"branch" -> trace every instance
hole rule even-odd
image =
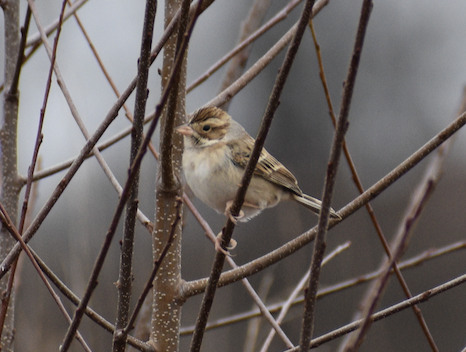
[[[128,325],[132,288],[133,274],[132,276],[133,264],[134,239],[136,220],[136,216],[138,209],[139,170],[137,170],[134,182],[131,187],[126,205],[126,211],[124,225],[124,234],[121,247],[121,254],[119,276],[117,285],[118,289],[117,314],[113,344],[113,352],[124,352],[126,348],[127,331],[120,331]],[[138,63],[138,77],[135,102],[133,126],[131,137],[130,166],[134,161],[139,151],[143,136],[143,125],[147,99],[147,88],[148,76],[150,65],[150,58],[157,4],[157,0],[147,0],[146,4],[141,42],[140,55]]]
[[[176,206],[177,213],[176,214],[175,219],[172,224],[170,234],[166,243],[158,259],[154,262],[154,266],[150,276],[139,298],[136,306],[127,325],[121,333],[126,334],[132,329],[138,315],[146,298],[150,291],[153,286],[153,282],[157,273],[171,246],[174,240],[176,228],[178,224],[181,219],[181,206],[182,204],[181,199],[179,199]]]
[[[309,279],[310,273],[308,270],[306,273],[284,303],[277,318],[277,323],[281,323],[296,299],[299,293],[304,289]],[[323,266],[336,256],[346,249],[350,246],[351,242],[348,241],[344,244],[339,246],[322,260],[322,266]],[[266,352],[268,349],[273,339],[275,333],[272,329],[268,335],[261,349],[261,352]]]
[[[53,291],[53,289],[42,272],[38,264],[35,260],[30,250],[15,227],[13,223],[4,206],[0,202],[0,220],[3,226],[5,226],[12,236],[12,237],[18,241],[24,250],[31,261],[33,265],[39,276],[44,283],[46,287],[49,292],[62,313],[65,317],[68,322],[71,322],[71,319],[66,310],[58,295]],[[85,351],[92,352],[85,341],[80,333],[76,331],[76,338],[81,344]]]
[[[197,11],[191,22],[191,25],[180,49],[180,54],[175,63],[166,87],[162,94],[159,102],[156,107],[155,116],[148,129],[147,134],[135,159],[128,173],[128,177],[119,202],[103,244],[95,263],[94,267],[83,297],[80,304],[75,312],[72,323],[69,328],[62,344],[60,348],[60,352],[67,351],[70,345],[72,337],[80,323],[85,309],[97,284],[97,280],[104,261],[115,232],[125,204],[128,198],[130,188],[137,174],[151,138],[154,132],[164,107],[168,99],[169,94],[174,82],[174,77],[181,66],[184,53],[187,48],[199,11]]]
[[[426,204],[433,192],[442,174],[444,161],[454,139],[452,137],[442,145],[430,161],[426,169],[424,176],[412,196],[411,202],[408,207],[395,237],[394,246],[396,256],[389,257],[389,262],[396,263],[397,260],[405,251],[414,229]],[[379,279],[369,290],[365,300],[366,303],[362,315],[364,322],[359,333],[350,337],[346,344],[345,350],[352,351],[356,349],[362,342],[371,324],[370,316],[375,310],[376,303],[380,300],[388,280],[386,265],[385,263],[382,268],[382,272]],[[418,318],[422,322],[421,326],[426,336],[428,343],[433,351],[439,351],[422,316],[419,308],[412,306]],[[464,112],[466,108],[466,89],[463,96],[463,101],[459,112]]]
[[[44,28],[46,36],[50,35],[53,31],[60,27],[61,23],[65,21],[78,10],[81,6],[85,4],[88,0],[76,0],[65,12],[63,16],[60,15],[59,17],[46,27]],[[38,45],[42,44],[41,32],[32,35],[28,38],[26,43],[26,47]]]
[[[170,38],[164,49],[162,73],[162,88],[166,86],[169,73],[173,71],[173,87],[169,95],[167,105],[162,117],[160,129],[160,156],[158,174],[156,180],[154,228],[152,235],[152,251],[154,260],[160,256],[171,233],[172,229],[171,225],[179,210],[179,200],[182,194],[182,187],[178,177],[180,169],[183,142],[180,134],[174,135],[174,127],[183,123],[186,115],[185,104],[185,87],[187,64],[187,51],[180,51],[189,21],[189,0],[165,0],[165,24],[175,21],[171,17],[179,13],[177,32]],[[151,309],[150,342],[158,351],[173,352],[178,350],[179,337],[178,333],[182,302],[175,299],[181,277],[181,239],[182,231],[181,224],[177,223],[174,234],[173,244],[170,249],[167,259],[158,271],[154,281],[153,297]],[[174,60],[181,63],[177,70],[173,70]]]
[[[228,88],[204,105],[205,106],[221,106],[227,102],[241,90],[265,68],[290,42],[294,36],[296,32],[298,24],[295,24],[282,38],[247,71]],[[322,8],[330,1],[328,0],[319,0],[313,10],[313,16],[319,13]]]
[[[436,249],[432,249],[425,251],[420,254],[399,263],[398,267],[402,270],[420,265],[427,261],[453,252],[457,250],[466,249],[466,241],[461,241]],[[371,272],[327,287],[319,289],[317,296],[318,299],[370,281],[379,277],[382,272],[379,270],[377,271]],[[241,322],[245,320],[260,316],[262,314],[260,310],[256,309],[251,311],[246,312],[219,319],[208,324],[206,328],[207,330],[226,326],[230,324]],[[281,302],[276,304],[268,305],[266,308],[270,313],[274,313],[280,311],[286,302]],[[183,335],[192,334],[194,330],[194,325],[182,328],[181,327],[180,334]],[[304,296],[299,296],[291,303],[294,305],[299,304],[304,302]]]
[[[17,0],[2,1],[4,32],[4,48],[2,52],[4,67],[3,71],[5,86],[5,93],[3,94],[0,136],[0,166],[1,170],[0,183],[0,202],[5,206],[6,210],[12,216],[14,224],[16,223],[18,208],[19,194],[21,187],[19,180],[17,162],[17,145],[18,135],[17,131],[19,98],[14,82],[17,69],[18,55],[20,51],[19,23],[20,19],[20,6]],[[8,310],[5,314],[4,330],[0,338],[0,349],[13,350],[14,336],[14,296],[10,301],[6,299],[3,303]],[[0,232],[0,260],[4,259],[14,245],[14,240],[2,225]],[[6,280],[0,280],[0,292],[8,294],[8,286],[12,287],[14,278],[8,276]]]
[[[21,70],[23,66],[25,45],[26,43],[26,38],[29,28],[30,21],[31,17],[31,12],[28,6],[26,13],[23,27],[21,29],[21,38],[20,42],[18,55],[15,69],[11,85],[10,84],[8,95],[16,95],[18,91],[18,87]],[[57,36],[58,38],[58,33]]]
[[[336,126],[336,121],[328,87],[325,76],[322,59],[320,51],[320,47],[317,41],[312,20],[309,24],[313,38],[316,50],[316,52],[319,64],[320,75],[329,108],[329,112],[333,125]],[[388,258],[392,258],[392,254],[390,248],[381,228],[374,211],[370,203],[366,203],[366,208],[379,238],[388,257]],[[353,180],[360,194],[364,193],[364,189],[351,156],[345,140],[344,140],[342,145],[344,154],[351,172]],[[419,308],[413,305],[413,310],[431,346],[435,350],[436,348],[426,323]],[[412,296],[407,284],[398,267],[396,262],[394,262],[394,270],[398,280],[407,298],[411,298]]]
[[[239,38],[239,42],[243,42],[252,32],[256,30],[262,22],[271,0],[255,0],[252,5],[247,17],[242,23],[241,30]],[[252,44],[248,46],[246,46],[233,57],[221,83],[220,92],[229,87],[234,81],[240,77],[244,70],[252,48]],[[220,106],[223,110],[228,111],[229,106],[231,101],[230,101]]]
[[[259,294],[257,294],[252,286],[246,278],[242,278],[241,282],[255,303],[258,307],[261,315],[266,319],[281,338],[286,345],[293,345],[289,339],[278,324],[270,312],[261,299]],[[183,200],[185,204],[190,209],[194,216],[201,226],[205,231],[208,238],[215,244],[217,239],[209,225],[202,217],[196,209],[192,203],[186,195],[184,195]],[[231,257],[226,257],[228,264],[234,269],[238,267]],[[181,288],[181,292],[184,290]],[[193,329],[194,332],[194,326]]]
[[[409,299],[405,300],[386,309],[380,311],[370,317],[371,321],[377,321],[388,317],[412,306],[413,305],[425,302],[433,297],[449,290],[466,282],[466,274],[423,292]],[[309,348],[315,348],[326,342],[333,340],[357,329],[360,328],[364,320],[362,319],[356,321],[317,338],[311,341]],[[287,352],[298,352],[298,347],[284,351]]]
[[[466,113],[463,113],[456,119],[424,145],[362,194],[344,207],[338,213],[342,219],[347,218],[366,204],[374,199],[385,190],[414,167],[462,127],[466,124]],[[297,251],[307,244],[314,240],[317,230],[316,226],[293,240],[290,241],[273,251],[259,258],[236,269],[224,273],[219,280],[219,286],[223,286],[241,279],[256,273],[264,269]],[[207,279],[202,279],[186,283],[183,290],[184,295],[184,299],[204,291],[207,284]],[[330,220],[328,225],[330,229],[339,224],[342,220]]]
[[[363,3],[356,39],[354,44],[352,57],[345,82],[340,114],[338,121],[327,170],[327,175],[325,180],[324,191],[322,198],[322,205],[319,217],[318,228],[314,246],[310,271],[309,287],[304,291],[305,301],[302,325],[300,339],[300,352],[307,351],[312,336],[315,310],[316,298],[322,263],[326,246],[326,234],[328,230],[328,223],[330,211],[330,206],[336,178],[342,146],[348,126],[348,118],[351,101],[362,50],[371,10],[373,5],[371,0],[365,0]]]
[[[234,201],[231,207],[231,213],[234,217],[239,215],[250,182],[274,115],[279,103],[279,100],[302,38],[304,31],[309,20],[314,2],[313,0],[309,0],[304,7],[296,31],[274,85],[255,143]],[[196,323],[196,328],[191,343],[190,352],[198,352],[200,349],[205,329],[222,269],[225,261],[225,254],[217,251],[208,284],[199,313]],[[222,239],[222,247],[230,242],[235,225],[229,217],[223,230]]]
[[[207,71],[188,86],[187,91],[188,93],[198,86],[206,80],[232,58],[236,56],[240,52],[266,32],[275,25],[285,19],[288,15],[302,0],[292,0],[287,6],[278,13],[270,20],[265,24],[241,42],[233,49],[229,52],[212,66]],[[315,4],[315,8],[320,7],[321,1]],[[328,3],[329,0],[325,0],[324,3]]]
[[[39,266],[42,271],[66,298],[77,307],[80,303],[80,299],[61,281],[38,255],[29,247],[30,250]],[[115,332],[115,326],[109,322],[92,309],[86,306],[85,314],[92,320],[107,331],[111,333]],[[128,336],[128,343],[142,351],[150,352],[154,352],[153,348],[145,343],[131,336]]]

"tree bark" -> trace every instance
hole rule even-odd
[[[1,150],[1,190],[0,201],[15,224],[17,221],[17,215],[20,186],[17,168],[17,129],[19,96],[17,92],[10,92],[10,87],[12,83],[18,56],[20,39],[19,12],[19,0],[6,0],[2,2],[4,19],[5,41],[5,72],[4,83],[5,81],[3,100],[3,118],[1,124],[0,136]],[[1,339],[0,347],[2,351],[13,351],[14,333],[14,309],[15,295],[13,289],[9,298],[8,309],[6,313]],[[0,261],[4,259],[15,243],[14,239],[2,225],[0,233]],[[0,291],[2,294],[2,305],[8,294],[7,286],[10,279],[10,272],[0,282]]]

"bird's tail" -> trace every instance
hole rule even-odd
[[[322,205],[321,201],[313,197],[303,194],[301,195],[293,194],[294,199],[298,202],[303,205],[314,213],[319,214]],[[330,217],[333,218],[337,219],[341,219],[340,215],[337,214],[333,208],[330,208]]]

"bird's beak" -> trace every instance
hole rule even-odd
[[[184,136],[189,136],[193,135],[193,130],[188,124],[184,124],[175,128],[175,130],[179,133]]]

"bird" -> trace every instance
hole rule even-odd
[[[228,113],[217,107],[210,106],[200,108],[190,115],[187,123],[177,127],[176,131],[184,136],[184,150],[182,156],[182,166],[186,181],[197,198],[218,212],[223,213],[233,221],[245,222],[257,215],[264,209],[273,207],[282,201],[293,200],[315,213],[319,214],[322,205],[321,201],[302,192],[294,175],[281,163],[263,148],[248,188],[240,214],[236,218],[231,215],[230,208],[232,204],[254,146],[255,141],[238,122],[232,119]],[[341,217],[330,207],[330,218],[341,219]],[[217,240],[216,249],[225,253]],[[236,242],[231,242],[229,249],[234,248]]]

